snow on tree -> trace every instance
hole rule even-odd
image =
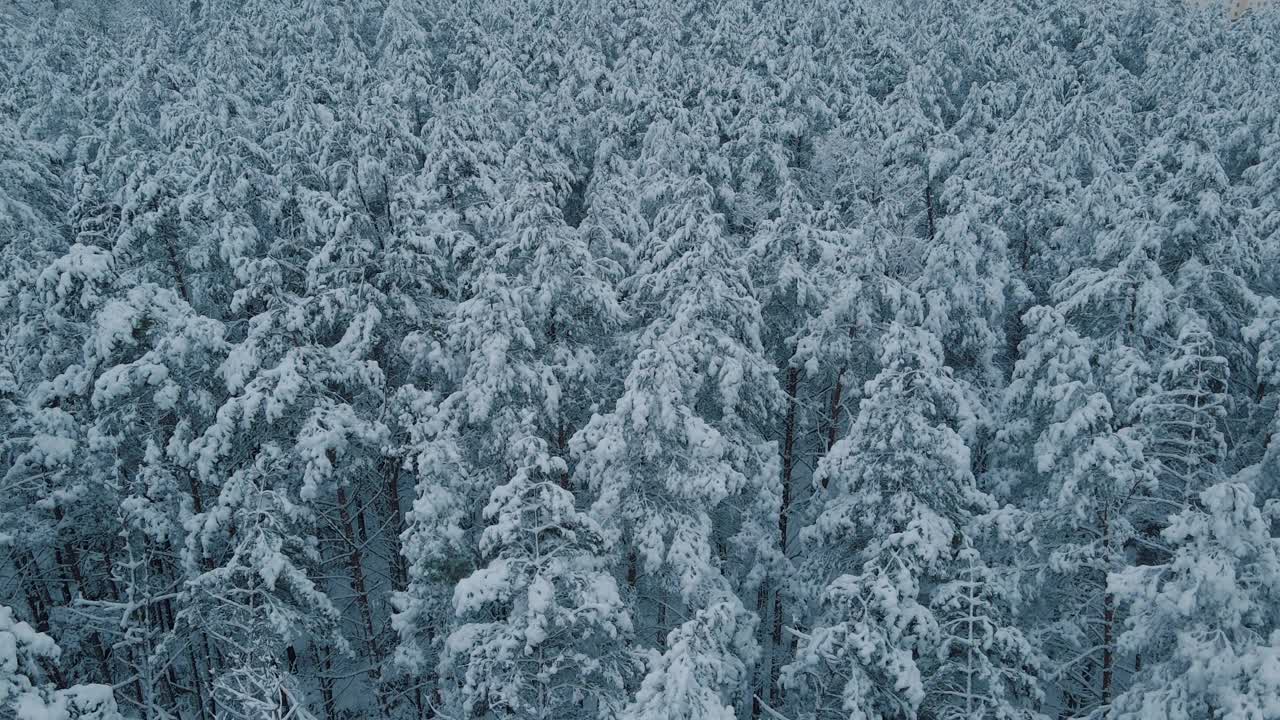
[[[948,133],[948,116],[955,112],[939,83],[921,65],[910,67],[904,80],[884,101],[885,150],[889,164],[886,190],[891,194],[884,203],[894,219],[890,227],[897,233],[913,240],[918,248],[926,248],[936,235],[941,212],[939,192],[954,159],[956,139]]]
[[[13,0],[0,4],[0,543],[0,604],[63,650],[20,671],[54,717],[79,713],[54,687],[110,686],[121,713],[156,720],[459,716],[688,717],[1058,717],[1241,714],[1267,696],[1274,616],[1243,613],[1229,644],[1178,643],[1229,623],[1210,612],[1150,614],[1125,577],[1200,591],[1219,577],[1179,575],[1189,552],[1225,558],[1190,525],[1243,528],[1258,549],[1267,535],[1244,508],[1211,510],[1201,493],[1236,483],[1265,508],[1277,486],[1280,187],[1280,3],[1253,3],[1247,11],[1181,0],[1004,0],[841,3],[837,0],[375,2],[244,0]],[[1231,709],[1201,681],[1220,669],[1244,705]],[[1221,596],[1266,598],[1247,571]],[[501,596],[466,595],[514,566]]]
[[[690,128],[665,124],[650,131],[650,151],[664,162],[649,190],[657,207],[637,272],[626,282],[637,306],[654,314],[636,340],[635,355],[619,399],[608,414],[594,416],[572,441],[579,464],[574,478],[597,494],[592,511],[612,537],[625,540],[649,574],[660,573],[659,587],[689,603],[720,585],[723,572],[713,554],[715,508],[754,484],[774,482],[771,447],[757,436],[747,420],[775,402],[773,370],[762,356],[758,309],[744,265],[725,232],[723,215],[715,211],[715,194],[707,178],[694,170],[699,154]]]
[[[1159,654],[1129,688],[1115,699],[1112,716],[1127,719],[1168,718],[1175,720],[1208,717],[1229,719],[1265,717],[1280,711],[1280,637],[1276,614],[1280,589],[1280,544],[1271,531],[1275,506],[1259,507],[1251,490],[1235,482],[1220,482],[1201,491],[1196,503],[1173,518],[1163,535],[1174,551],[1166,564],[1130,568],[1110,575],[1109,587],[1119,600],[1132,608],[1120,641],[1125,648]]]
[[[205,489],[190,469],[188,445],[196,428],[212,420],[223,385],[213,370],[228,348],[223,323],[199,316],[173,291],[144,283],[106,305],[102,315],[114,318],[114,328],[100,332],[98,366],[91,397],[93,413],[87,457],[111,470],[118,506],[114,520],[120,542],[106,553],[111,586],[119,589],[120,597],[85,597],[81,613],[114,645],[113,656],[133,668],[137,676],[125,701],[139,705],[142,712],[157,713],[174,702],[172,686],[165,674],[176,663],[196,663],[194,650],[169,644],[168,630],[176,612],[172,589],[182,572],[175,556],[183,546],[183,522],[204,509]]]
[[[1160,334],[1170,323],[1172,284],[1159,263],[1160,243],[1158,225],[1149,219],[1142,205],[1143,197],[1133,175],[1109,170],[1105,176],[1094,181],[1084,195],[1081,215],[1068,225],[1068,233],[1080,232],[1086,244],[1079,250],[1092,266],[1079,267],[1051,289],[1058,310],[1068,315],[1076,314],[1088,317],[1089,332],[1099,335],[1119,334],[1132,346],[1138,347],[1143,338]]]
[[[619,710],[632,663],[627,647],[632,623],[616,583],[598,551],[603,539],[599,525],[574,507],[574,496],[560,485],[565,460],[548,454],[546,441],[527,441],[528,464],[519,468],[508,483],[494,490],[484,515],[493,523],[482,532],[480,550],[489,563],[459,582],[454,589],[454,612],[468,621],[455,628],[445,642],[441,673],[459,683],[461,712],[472,716],[486,712],[532,718],[611,717]]]
[[[1034,709],[1043,698],[1039,684],[1040,658],[1031,643],[1015,625],[1005,580],[985,564],[978,551],[973,546],[964,546],[956,554],[957,569],[953,573],[954,578],[934,589],[930,608],[937,620],[939,638],[933,664],[926,665],[924,713],[931,717],[962,719],[988,717],[1004,720],[1029,720],[1042,717]]]
[[[1052,663],[1069,713],[1108,705],[1115,691],[1117,616],[1116,601],[1105,585],[1107,574],[1125,567],[1125,549],[1135,538],[1135,515],[1143,497],[1154,491],[1158,483],[1137,428],[1124,426],[1116,406],[1125,407],[1128,373],[1141,366],[1125,352],[1103,353],[1088,339],[1075,332],[1055,309],[1039,306],[1024,315],[1024,322],[1030,329],[1005,397],[1006,414],[1019,407],[1018,421],[1008,424],[996,439],[1005,446],[1005,460],[1020,468],[1021,479],[1003,478],[1003,483],[1025,483],[1018,491],[1029,494],[1028,506],[1036,515],[1036,541],[1039,558],[1028,570],[1044,608],[1037,611],[1044,620],[1032,633]]]
[[[1255,417],[1249,428],[1256,435],[1241,443],[1241,456],[1256,458],[1248,467],[1248,473],[1257,478],[1253,489],[1263,498],[1270,499],[1280,496],[1280,491],[1270,479],[1274,475],[1266,471],[1275,466],[1280,446],[1273,441],[1280,426],[1280,415],[1277,411],[1274,389],[1280,381],[1280,301],[1268,297],[1260,305],[1257,317],[1242,330],[1243,337],[1258,347],[1254,368],[1257,386],[1251,399],[1256,403]]]
[[[952,214],[940,219],[934,241],[929,247],[917,287],[926,308],[926,324],[944,343],[947,364],[980,386],[996,385],[1000,381],[996,354],[1004,347],[1005,297],[1010,283],[1008,262],[1005,257],[1007,239],[999,229],[981,223],[972,209]],[[982,202],[972,197],[966,204],[966,208],[980,208]]]
[[[446,634],[431,610],[448,601],[453,585],[482,565],[469,538],[478,534],[483,501],[530,462],[524,447],[526,443],[543,444],[547,462],[555,462],[561,486],[569,488],[568,439],[585,416],[598,373],[597,347],[622,318],[611,281],[614,271],[607,259],[595,257],[585,236],[565,224],[562,210],[573,181],[570,169],[546,137],[547,126],[536,125],[515,145],[502,171],[504,196],[481,221],[494,231],[491,244],[477,248],[470,297],[456,305],[444,338],[430,353],[455,390],[435,403],[422,394],[411,431],[418,472],[423,478],[405,536],[404,554],[409,563],[410,587],[400,599],[395,623],[401,635],[400,659],[410,666],[430,662],[427,649],[439,644]]]
[[[1160,369],[1157,379],[1158,389],[1138,400],[1137,407],[1143,428],[1150,435],[1145,443],[1145,455],[1158,462],[1159,496],[1174,503],[1173,512],[1188,504],[1203,490],[1220,482],[1225,472],[1226,442],[1223,430],[1227,412],[1227,360],[1215,352],[1214,338],[1203,320],[1192,314],[1184,323],[1179,333],[1177,347]]]
[[[737,599],[729,598],[710,603],[669,633],[664,651],[649,650],[648,671],[633,701],[617,716],[622,720],[696,719],[733,720],[737,717],[733,705],[735,691],[747,682],[747,664],[756,652],[754,636],[755,617],[743,609]]]
[[[1280,203],[1276,199],[1277,191],[1280,187],[1280,118],[1276,118],[1262,134],[1258,146],[1259,161],[1244,171],[1251,194],[1248,219],[1256,234],[1262,254],[1260,258],[1267,287],[1274,290],[1280,280],[1274,273],[1275,250],[1277,246],[1276,239],[1280,234]]]
[[[16,720],[122,720],[108,685],[75,685],[65,689],[56,689],[41,681],[49,664],[57,662],[61,650],[48,635],[36,631],[27,623],[15,620],[12,608],[0,605],[0,708],[7,708]]]
[[[347,641],[337,633],[338,612],[325,591],[315,580],[321,563],[317,517],[318,499],[337,492],[340,512],[345,512],[341,489],[376,459],[386,428],[368,415],[379,405],[382,378],[376,362],[367,358],[379,316],[373,307],[354,315],[348,323],[325,324],[323,294],[310,309],[300,303],[283,312],[265,313],[253,318],[246,337],[232,348],[218,370],[231,394],[218,408],[214,421],[189,443],[190,465],[201,482],[216,489],[216,498],[188,520],[184,560],[191,578],[185,583],[183,621],[210,625],[231,659],[217,689],[226,692],[247,718],[294,692],[286,688],[288,672],[277,657],[301,638],[346,651]],[[314,340],[290,346],[280,342],[290,334],[313,336]],[[314,334],[341,331],[335,343],[325,346]],[[246,602],[229,603],[227,599],[242,596]],[[360,632],[368,638],[368,621]],[[305,322],[312,309],[314,322]]]
[[[833,308],[833,294],[842,301],[862,294],[834,290],[841,285],[837,280],[847,269],[842,260],[862,236],[838,230],[831,206],[815,208],[805,198],[800,181],[789,181],[782,191],[779,218],[762,224],[752,242],[753,273],[761,296],[766,333],[763,339],[776,365],[785,371],[783,386],[787,407],[782,426],[780,492],[777,511],[777,546],[782,562],[771,571],[775,576],[761,588],[762,594],[757,604],[768,639],[760,673],[769,678],[769,689],[760,688],[758,694],[779,700],[778,671],[785,657],[783,628],[792,570],[787,548],[794,534],[797,499],[802,498],[799,467],[806,449],[807,411],[801,406],[807,394],[801,384],[835,370],[838,383],[852,353],[844,339],[855,330],[821,324],[820,317],[829,321],[840,316]],[[771,613],[771,623],[763,621]]]
[[[637,603],[656,623],[638,626],[639,635],[665,641],[669,608],[677,613],[696,612],[734,587],[755,591],[780,562],[776,524],[779,480],[775,446],[763,438],[760,421],[779,398],[773,368],[764,356],[759,308],[737,238],[729,234],[713,183],[723,168],[707,149],[704,132],[690,116],[649,129],[640,161],[648,166],[644,200],[652,214],[635,271],[624,283],[636,315],[645,322],[632,342],[632,360],[619,396],[609,413],[594,415],[570,442],[578,464],[573,482],[595,494],[591,510],[622,555],[628,588],[636,592]]]
[[[1153,228],[1153,258],[1171,282],[1180,305],[1195,310],[1216,338],[1220,354],[1227,358],[1235,375],[1251,361],[1241,344],[1238,330],[1253,313],[1254,295],[1251,286],[1257,274],[1259,248],[1253,235],[1253,226],[1244,219],[1245,198],[1230,182],[1217,151],[1218,139],[1210,119],[1183,111],[1166,121],[1161,133],[1148,144],[1135,166],[1135,172],[1154,188],[1143,190],[1151,205],[1149,216],[1159,221]],[[1191,106],[1203,101],[1195,97],[1187,101]]]
[[[971,392],[942,364],[940,343],[928,330],[895,322],[883,340],[882,371],[869,383],[852,429],[825,455],[815,473],[816,497],[821,509],[814,522],[800,533],[808,553],[804,563],[815,587],[818,610],[812,628],[803,637],[794,662],[783,671],[786,682],[810,696],[818,717],[888,718],[916,714],[925,698],[924,680],[918,659],[931,653],[938,643],[939,623],[929,606],[929,585],[948,578],[962,524],[985,501],[975,486],[967,440],[976,429]]]
[[[206,632],[217,648],[212,692],[220,709],[230,717],[248,719],[267,718],[301,704],[300,688],[284,656],[295,642],[319,642],[347,651],[347,641],[336,633],[338,610],[312,579],[320,558],[314,537],[300,531],[311,512],[292,498],[286,488],[271,485],[270,472],[286,462],[279,447],[268,447],[258,454],[253,463],[220,482],[220,497],[205,517],[197,516],[190,521],[191,539],[185,554],[191,577],[182,591],[182,608],[177,617],[178,626]],[[217,562],[210,567],[201,560],[217,551]]]

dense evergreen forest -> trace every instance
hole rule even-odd
[[[1168,0],[199,0],[128,2],[0,1],[0,718],[81,720],[1268,720],[1280,718],[1280,439],[1280,123],[1280,11]]]

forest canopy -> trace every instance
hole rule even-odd
[[[31,720],[980,720],[1266,720],[1280,715],[1280,173],[1280,9],[1170,0],[201,0],[126,2],[8,0],[0,10],[0,716]]]

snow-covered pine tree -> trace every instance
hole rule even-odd
[[[1224,379],[1233,395],[1246,398],[1251,388],[1231,388],[1253,359],[1239,337],[1239,330],[1253,314],[1255,302],[1253,287],[1258,273],[1259,249],[1252,224],[1244,220],[1245,199],[1229,179],[1217,152],[1218,140],[1211,113],[1184,110],[1164,121],[1135,164],[1135,175],[1143,179],[1143,196],[1150,204],[1149,217],[1157,221],[1147,229],[1151,257],[1172,286],[1171,300],[1196,312],[1214,335],[1218,354],[1226,358],[1232,374]],[[1183,107],[1211,106],[1212,100],[1197,93]],[[1179,335],[1176,328],[1170,330],[1171,340]]]
[[[762,224],[752,242],[753,275],[762,297],[762,313],[767,331],[764,340],[777,367],[785,369],[782,382],[787,408],[782,421],[780,495],[777,516],[777,547],[783,563],[770,585],[763,586],[758,608],[767,637],[760,675],[769,679],[758,682],[756,693],[776,704],[780,700],[779,670],[789,654],[790,639],[784,636],[791,572],[788,549],[798,524],[793,524],[794,504],[803,497],[798,478],[813,448],[806,440],[806,428],[812,422],[810,413],[801,408],[808,394],[801,381],[812,381],[822,364],[830,364],[828,337],[819,339],[805,336],[804,331],[816,332],[818,316],[825,312],[837,285],[836,279],[844,267],[840,259],[852,253],[851,244],[855,234],[838,231],[832,208],[815,208],[805,200],[800,183],[792,180],[782,189],[779,216]],[[806,339],[805,349],[813,353],[807,359],[800,352],[800,346]],[[841,348],[838,328],[829,328]],[[805,373],[805,361],[809,359],[813,373]]]
[[[693,616],[672,630],[665,639],[665,651],[649,650],[648,670],[634,699],[618,716],[620,720],[734,720],[739,717],[731,704],[749,680],[748,667],[757,650],[755,635],[756,616],[744,609],[735,597],[719,599],[696,611]]]
[[[125,715],[211,720],[242,713],[402,719],[461,711],[467,658],[501,658],[492,677],[539,680],[526,656],[463,642],[437,678],[444,640],[467,624],[498,638],[529,629],[517,607],[536,585],[455,614],[455,587],[516,553],[522,534],[500,534],[502,512],[560,513],[584,572],[554,575],[562,588],[610,577],[637,632],[612,645],[624,684],[606,683],[610,716],[852,714],[772,681],[825,610],[795,571],[828,548],[796,537],[825,510],[836,476],[809,477],[818,458],[851,430],[893,321],[929,322],[955,378],[974,384],[974,417],[1003,394],[997,443],[980,431],[965,439],[976,483],[1008,505],[956,525],[953,561],[923,574],[916,600],[939,625],[914,662],[924,694],[917,717],[1033,710],[1019,667],[1044,689],[1044,711],[1062,716],[1203,714],[1202,670],[1265,671],[1273,619],[1249,616],[1234,645],[1179,654],[1177,639],[1207,632],[1204,619],[1170,611],[1142,642],[1116,643],[1115,633],[1147,598],[1129,593],[1108,612],[1107,572],[1181,590],[1193,584],[1171,567],[1216,543],[1159,535],[1163,527],[1218,523],[1197,494],[1230,478],[1265,502],[1280,495],[1277,447],[1280,131],[1280,4],[1148,0],[794,1],[416,0],[11,0],[0,8],[0,604],[64,649],[33,681],[43,703],[57,686],[107,684]],[[1045,661],[1020,664],[1016,629]],[[583,661],[602,647],[547,641]],[[701,574],[688,598],[680,596],[679,567]],[[1007,639],[971,653],[968,631]],[[1025,695],[1006,704],[990,677]],[[1273,690],[1239,682],[1245,699]],[[983,607],[980,626],[955,608]],[[597,714],[593,699],[562,713]]]
[[[981,717],[996,720],[1037,720],[1043,717],[1036,710],[1043,699],[1039,681],[1040,657],[1032,645],[1015,624],[1007,578],[1002,578],[985,563],[976,549],[965,540],[955,559],[956,567],[950,580],[937,587],[932,594],[929,607],[938,622],[938,642],[934,657],[920,661],[926,667],[924,684],[925,694],[921,714],[932,718],[962,720]]]
[[[562,212],[574,182],[569,166],[549,140],[549,122],[536,120],[512,150],[502,171],[501,198],[482,219],[481,229],[492,231],[490,243],[478,249],[470,297],[457,305],[442,344],[431,351],[454,390],[433,406],[422,404],[420,422],[413,428],[417,468],[422,479],[406,533],[404,552],[409,562],[410,583],[395,621],[401,634],[401,660],[411,665],[430,662],[429,649],[441,642],[448,631],[435,610],[453,594],[453,585],[480,570],[487,558],[475,556],[463,539],[479,535],[485,501],[534,464],[549,473],[553,464],[561,487],[569,491],[568,438],[584,420],[600,374],[597,352],[623,317],[611,281],[616,272],[606,259],[595,257],[585,235],[566,225]],[[446,697],[447,703],[470,706],[478,691],[470,679],[460,683],[461,697]],[[525,448],[540,447],[536,464]],[[464,603],[467,612],[479,609]]]
[[[525,441],[526,458],[509,481],[494,491],[483,515],[492,523],[482,533],[480,549],[488,564],[457,583],[453,599],[454,611],[467,622],[455,627],[444,644],[441,674],[459,685],[459,707],[464,714],[538,718],[613,718],[625,701],[623,693],[634,668],[629,650],[631,621],[614,577],[610,573],[600,550],[604,539],[598,524],[574,506],[574,496],[562,486],[566,460],[551,454],[547,440],[532,438]]]
[[[960,203],[964,208],[939,219],[935,236],[925,252],[924,266],[915,288],[924,301],[926,326],[943,342],[945,363],[966,379],[981,389],[997,386],[1002,381],[1001,363],[1004,346],[1005,302],[1013,284],[1006,255],[1007,237],[995,226],[981,222],[983,199],[972,194]]]
[[[159,713],[188,701],[177,697],[176,668],[188,670],[200,663],[195,645],[174,638],[177,607],[174,596],[186,573],[176,558],[184,543],[183,522],[204,510],[205,490],[191,469],[188,445],[196,431],[212,421],[224,387],[214,371],[228,350],[223,323],[197,315],[173,290],[142,283],[102,309],[103,326],[96,341],[99,353],[91,400],[89,457],[108,469],[118,501],[115,523],[119,539],[107,556],[111,584],[120,596],[85,598],[82,615],[95,618],[96,627],[115,647],[113,655],[136,676],[124,697],[145,713]],[[191,705],[205,712],[209,693],[199,672],[192,672]]]
[[[297,677],[295,645],[315,643],[347,653],[350,646],[338,633],[339,611],[314,580],[322,558],[309,523],[315,516],[278,477],[289,469],[289,456],[279,445],[267,444],[256,453],[250,464],[218,480],[219,498],[205,513],[188,520],[189,535],[184,555],[189,577],[179,596],[178,630],[205,633],[209,638],[213,698],[221,716],[247,720],[267,720],[294,711],[306,718],[303,692]]]
[[[1132,568],[1110,575],[1109,588],[1131,610],[1120,644],[1134,652],[1158,652],[1160,659],[1150,664],[1115,701],[1110,715],[1125,720],[1215,718],[1230,720],[1269,716],[1280,711],[1280,551],[1280,544],[1271,529],[1275,507],[1259,508],[1251,491],[1240,483],[1222,482],[1204,489],[1194,504],[1172,518],[1163,535],[1174,551],[1166,564]]]
[[[642,160],[650,169],[644,183],[652,218],[636,271],[625,283],[635,315],[646,321],[633,345],[635,353],[620,396],[608,413],[593,416],[571,442],[578,463],[573,482],[595,493],[592,510],[619,551],[629,589],[634,590],[639,635],[665,641],[670,626],[665,618],[705,610],[729,593],[733,577],[754,591],[768,564],[777,559],[776,504],[770,521],[761,518],[761,505],[777,503],[778,469],[774,444],[765,441],[756,423],[779,399],[773,368],[763,356],[759,310],[738,238],[728,234],[712,181],[721,166],[707,149],[704,131],[684,112],[678,120],[653,126],[646,137]]]
[[[117,541],[114,509],[121,498],[110,455],[94,455],[96,436],[91,425],[93,382],[122,336],[132,335],[126,319],[111,314],[112,296],[123,291],[111,252],[98,246],[74,243],[42,269],[32,285],[19,288],[20,314],[14,330],[17,338],[27,337],[26,357],[15,357],[14,385],[26,389],[25,402],[18,406],[4,439],[10,459],[3,479],[18,492],[6,497],[14,541],[18,568],[42,578],[43,589],[33,589],[40,600],[32,609],[42,628],[55,607],[68,608],[80,599],[94,600],[112,592],[106,572]],[[98,633],[76,619],[70,619],[59,639],[76,653],[72,657],[102,675],[110,676],[109,652]],[[67,668],[78,675],[82,668]]]
[[[16,620],[11,607],[0,605],[0,708],[13,713],[14,720],[122,720],[109,686],[100,684],[80,685],[59,689],[44,681],[47,668],[55,667],[62,650],[48,635],[34,630],[29,624]]]
[[[976,429],[972,393],[942,364],[940,343],[927,329],[895,322],[882,340],[881,372],[868,384],[854,425],[821,461],[815,473],[815,500],[821,509],[814,522],[800,533],[806,550],[805,567],[814,587],[812,627],[803,633],[795,661],[784,670],[784,681],[802,697],[796,707],[812,708],[813,717],[893,718],[915,716],[926,696],[920,661],[938,648],[939,624],[928,603],[931,584],[950,579],[962,526],[985,501],[975,486],[968,443]]]
[[[1126,566],[1126,550],[1135,540],[1135,517],[1143,505],[1139,500],[1156,488],[1156,474],[1146,456],[1138,427],[1126,426],[1119,410],[1133,403],[1131,373],[1142,366],[1123,350],[1103,353],[1093,341],[1076,333],[1057,310],[1038,305],[1022,318],[1029,331],[1005,396],[1005,416],[1010,419],[998,435],[997,479],[1034,514],[1036,559],[1021,562],[1038,600],[1033,611],[1041,620],[1028,632],[1056,669],[1049,677],[1058,688],[1064,713],[1087,713],[1110,704],[1116,690],[1118,617],[1116,601],[1106,586],[1106,576]]]
[[[1246,341],[1258,347],[1254,368],[1256,383],[1253,400],[1255,408],[1248,428],[1250,435],[1238,445],[1237,452],[1240,459],[1246,461],[1246,477],[1251,477],[1251,488],[1264,500],[1280,498],[1280,487],[1271,478],[1275,477],[1273,470],[1280,459],[1280,444],[1273,441],[1280,430],[1280,419],[1274,390],[1280,383],[1280,301],[1268,296],[1260,305],[1257,317],[1241,331]]]
[[[887,223],[893,232],[913,242],[915,248],[907,251],[917,258],[923,258],[936,234],[942,211],[939,197],[943,183],[954,161],[957,139],[948,132],[948,118],[954,118],[955,108],[950,106],[945,90],[923,65],[913,65],[907,71],[904,79],[883,102],[886,166],[886,196],[883,201],[891,221]]]
[[[1228,362],[1215,351],[1215,339],[1204,322],[1193,312],[1188,312],[1179,331],[1176,348],[1160,368],[1155,389],[1138,400],[1136,404],[1143,430],[1148,436],[1145,442],[1145,456],[1158,462],[1159,498],[1172,504],[1157,514],[1172,515],[1189,505],[1204,490],[1222,480],[1226,472],[1227,451],[1224,429],[1227,413]]]

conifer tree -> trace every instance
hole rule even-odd
[[[1141,499],[1153,493],[1158,483],[1137,428],[1124,426],[1116,406],[1125,407],[1126,371],[1133,369],[1123,353],[1106,358],[1092,342],[1067,326],[1061,314],[1050,308],[1035,307],[1023,317],[1030,329],[1005,397],[1006,408],[1026,408],[1022,421],[1007,426],[997,438],[1005,447],[1004,461],[1020,467],[1021,479],[1003,478],[1004,483],[1028,483],[1019,490],[1030,495],[1027,507],[1034,513],[1041,556],[1029,569],[1035,587],[1052,591],[1039,593],[1044,621],[1031,634],[1050,660],[1060,664],[1052,677],[1062,689],[1066,713],[1079,713],[1110,705],[1116,689],[1117,647],[1120,620],[1114,595],[1105,586],[1108,573],[1124,569],[1128,544],[1134,541]]]
[[[614,578],[608,574],[598,549],[603,539],[598,525],[575,507],[572,494],[560,485],[565,461],[548,453],[546,441],[529,440],[527,465],[519,468],[508,483],[494,490],[484,515],[492,522],[481,536],[481,550],[489,563],[458,583],[453,593],[454,612],[469,621],[456,627],[445,642],[442,674],[458,683],[461,712],[472,715],[489,712],[504,716],[540,718],[611,717],[620,710],[632,663],[628,650],[631,621]]]
[[[1133,609],[1120,640],[1128,648],[1162,653],[1154,664],[1116,699],[1112,713],[1118,718],[1186,718],[1203,717],[1242,718],[1265,716],[1277,709],[1276,670],[1280,657],[1275,598],[1280,589],[1280,555],[1267,518],[1273,508],[1258,508],[1251,490],[1234,482],[1221,482],[1203,490],[1195,504],[1173,518],[1163,536],[1175,548],[1167,564],[1133,568],[1111,575],[1108,586]]]
[[[800,537],[809,551],[805,562],[817,592],[815,620],[785,672],[786,682],[804,693],[819,717],[849,715],[854,717],[885,718],[916,715],[925,697],[924,677],[918,661],[937,648],[939,624],[929,605],[929,585],[949,577],[961,527],[984,500],[975,485],[967,439],[977,429],[969,392],[941,362],[941,345],[926,329],[894,323],[884,340],[881,372],[869,383],[854,426],[823,459],[815,473],[816,482],[826,481],[816,498],[823,509]]]
[[[938,620],[939,638],[933,662],[926,664],[925,697],[922,714],[942,718],[990,717],[1005,720],[1029,720],[1042,717],[1035,709],[1044,698],[1039,684],[1040,656],[1015,624],[1006,579],[1001,578],[985,563],[976,549],[969,544],[957,552],[953,579],[934,590],[930,608]]]
[[[569,717],[933,718],[1270,717],[1277,617],[1266,610],[1270,503],[1279,496],[1280,355],[1280,58],[1280,3],[1165,0],[794,1],[412,0],[12,0],[0,3],[0,607],[0,675],[29,705],[0,704],[0,715],[59,720],[117,714],[150,720]]]

